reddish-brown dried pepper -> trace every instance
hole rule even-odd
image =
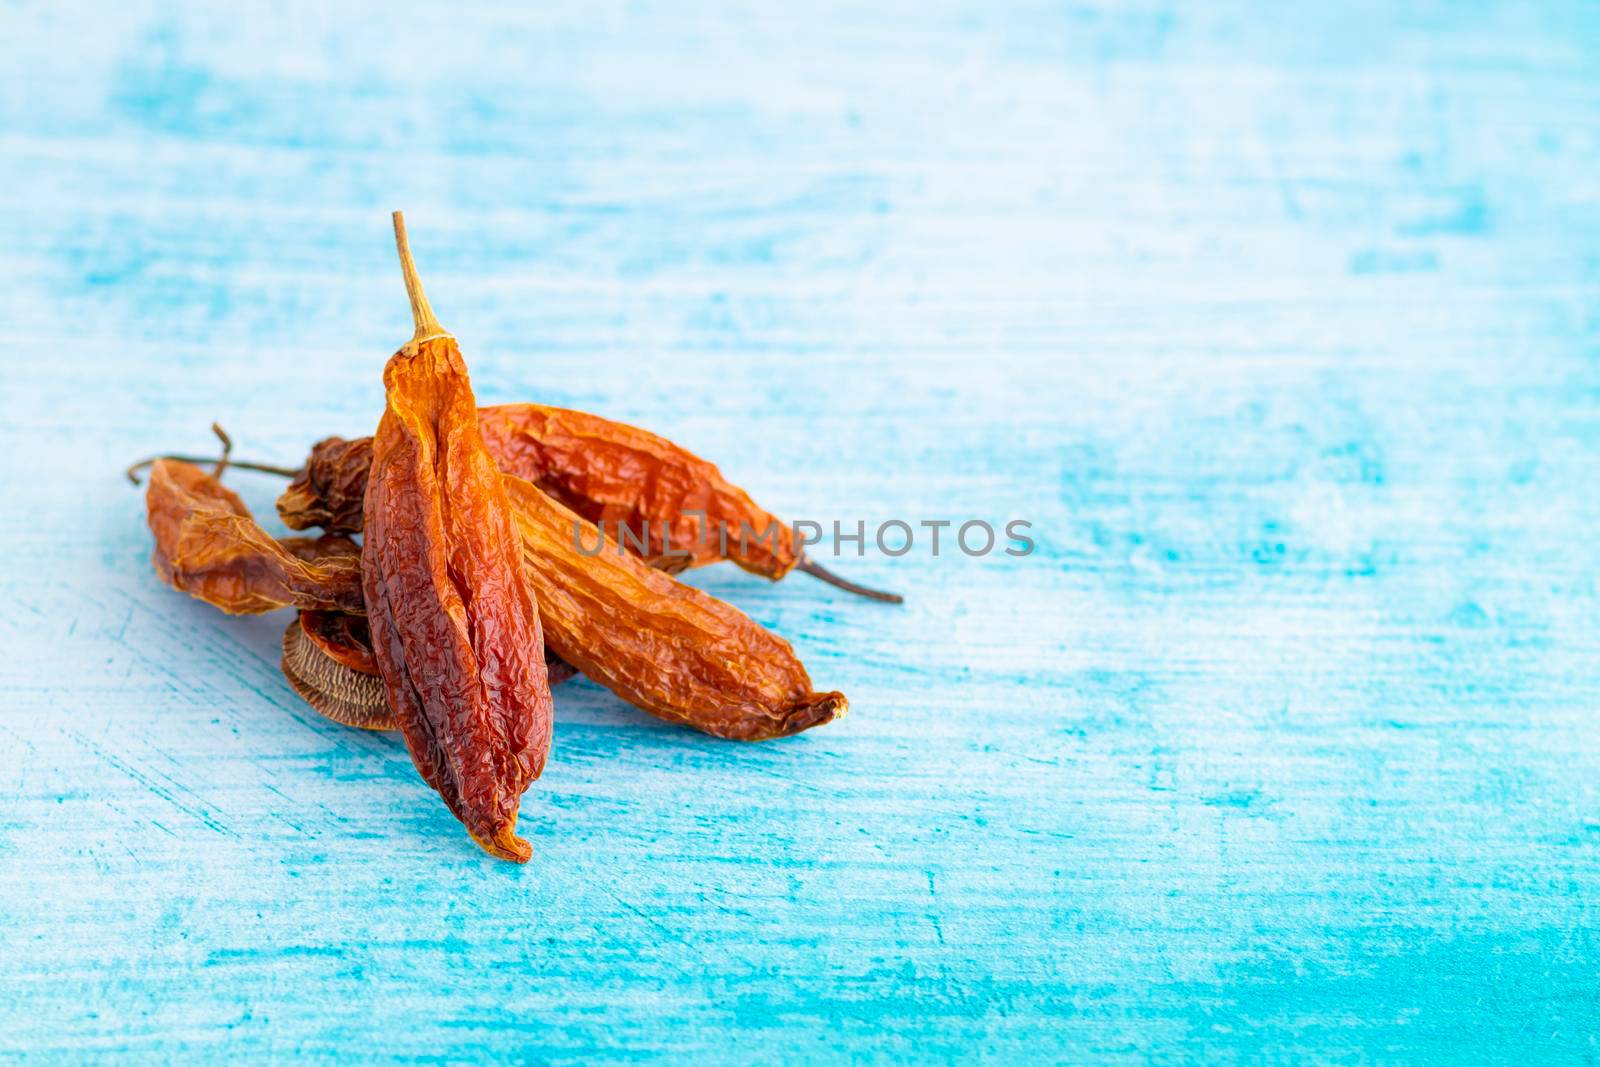
[[[167,583],[231,614],[259,614],[286,606],[354,612],[364,612],[360,559],[343,548],[354,544],[343,538],[306,538],[272,539],[254,520],[240,498],[209,473],[188,462],[163,458],[152,463],[146,495],[147,517],[156,545],[152,556],[156,571]]]
[[[372,437],[349,439],[330,437],[316,444],[306,462],[277,500],[276,507],[282,521],[293,530],[321,528],[331,532],[358,532],[362,529],[366,490],[372,459]]]
[[[391,358],[385,369],[386,408],[375,435],[364,509],[363,583],[374,652],[393,712],[417,768],[480,845],[496,856],[526,863],[532,847],[514,833],[521,795],[543,769],[551,737],[552,710],[537,603],[525,575],[504,486],[479,432],[469,377],[456,342],[434,319],[411,261],[402,216],[395,212],[395,231],[416,327],[414,337]]]
[[[538,595],[547,637],[555,651],[586,675],[646,712],[718,736],[738,740],[761,740],[794,734],[844,715],[849,705],[842,692],[814,692],[809,676],[788,642],[767,630],[733,606],[681,582],[629,555],[607,553],[586,557],[572,546],[574,528],[592,544],[599,530],[523,479],[504,477],[522,544],[525,566]]]
[[[581,411],[525,403],[479,408],[478,420],[486,445],[502,471],[528,480],[585,519],[607,530],[614,542],[670,573],[727,559],[752,572],[778,581],[797,567],[833,585],[872,599],[897,602],[902,598],[844,580],[803,555],[788,524],[758,506],[745,491],[727,480],[714,464],[649,431]],[[334,531],[360,529],[365,470],[370,463],[370,440],[332,437],[318,443],[277,504],[281,519],[294,530],[319,526]]]
[[[716,465],[649,431],[580,411],[532,404],[512,404],[481,408],[478,415],[487,446],[503,471],[530,481],[589,522],[611,529],[613,539],[621,539],[624,531],[645,544],[644,559],[674,569],[700,566],[726,559],[749,571],[777,581],[784,578],[801,560],[792,532],[783,521],[758,506],[744,490],[725,479]]]

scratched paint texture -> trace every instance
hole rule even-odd
[[[6,323],[0,401],[0,1055],[50,1061],[378,1056],[423,1060],[1336,1059],[1349,1061],[1600,1058],[1600,127],[1600,9],[1592,4],[1110,4],[747,5],[585,4],[557,11],[425,5],[8,4],[0,101],[0,314]],[[204,450],[219,418],[250,457],[293,462],[322,434],[369,432],[381,405],[380,366],[410,331],[386,214],[403,206],[436,310],[462,340],[481,398],[578,405],[655,428],[714,458],[778,512],[817,519],[1029,518],[1040,543],[1032,558],[848,558],[839,570],[910,594],[900,611],[855,600],[800,577],[776,587],[723,567],[695,578],[793,640],[819,684],[851,694],[850,718],[787,743],[727,745],[640,716],[586,681],[559,690],[554,760],[523,806],[535,861],[520,869],[480,855],[413,771],[400,742],[320,722],[277,673],[279,617],[232,621],[157,584],[128,460],[156,449]],[[232,483],[269,514],[275,481],[238,473]]]

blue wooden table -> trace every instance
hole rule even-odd
[[[1591,3],[1270,5],[1084,4],[574,5],[566,13],[427,5],[6,5],[10,74],[0,89],[0,308],[8,352],[0,371],[0,1057],[124,1062],[363,1056],[434,1060],[1298,1060],[1594,1059],[1600,1047],[1600,9]],[[1030,520],[1036,553],[842,558],[838,570],[909,594],[904,609],[874,606],[799,576],[776,586],[723,566],[692,578],[792,640],[819,685],[849,693],[850,717],[796,739],[750,747],[720,742],[644,717],[585,680],[559,689],[553,760],[522,808],[535,859],[523,869],[481,855],[415,773],[399,739],[334,727],[297,700],[276,667],[283,618],[228,619],[158,583],[127,461],[155,450],[208,451],[219,419],[245,456],[293,464],[319,436],[370,432],[382,403],[380,367],[411,329],[387,226],[402,207],[435,309],[462,341],[480,398],[574,405],[651,427],[714,459],[777,513],[822,521]],[[239,472],[229,481],[268,518],[280,482]]]

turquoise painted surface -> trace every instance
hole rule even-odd
[[[867,1060],[1594,1060],[1600,1056],[1600,708],[1600,10],[1591,4],[1120,5],[1055,5],[584,5],[581,11],[291,4],[248,15],[209,5],[7,5],[11,76],[0,83],[0,308],[9,349],[0,378],[0,635],[0,1055],[49,1062],[289,1058]],[[435,307],[463,341],[481,397],[575,404],[651,426],[714,458],[778,512],[813,519],[1029,518],[1041,544],[1033,558],[845,559],[839,569],[911,594],[896,612],[796,579],[776,588],[721,567],[695,579],[792,639],[820,683],[851,694],[850,718],[784,744],[734,747],[644,719],[587,682],[561,689],[554,760],[523,807],[536,861],[521,870],[481,857],[415,775],[399,742],[321,723],[277,674],[279,619],[229,620],[158,585],[125,462],[156,449],[202,450],[219,418],[249,456],[291,462],[322,434],[366,432],[379,409],[381,361],[409,333],[386,217],[403,206]],[[271,478],[235,476],[251,505],[270,511]]]

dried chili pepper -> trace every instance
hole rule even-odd
[[[481,408],[477,416],[487,444],[502,470],[532,482],[589,522],[631,532],[635,542],[644,541],[644,558],[657,563],[665,551],[680,552],[684,567],[693,567],[728,559],[744,569],[774,580],[783,579],[801,560],[791,529],[777,517],[759,507],[745,491],[725,479],[717,466],[651,432],[580,411],[529,404],[513,404]]]
[[[258,526],[239,497],[202,469],[182,460],[160,459],[153,462],[146,494],[147,518],[155,540],[153,564],[164,581],[231,614],[257,614],[288,606],[356,612],[365,611],[359,557],[342,550],[353,543],[344,538],[275,540]]]
[[[525,566],[538,595],[547,638],[558,655],[626,701],[650,713],[714,735],[737,740],[760,740],[790,735],[833,720],[848,711],[848,701],[840,692],[817,693],[789,643],[756,623],[735,607],[649,567],[634,556],[605,553],[586,557],[572,546],[574,527],[591,543],[599,531],[525,480],[507,475],[504,480],[522,542]]]
[[[366,489],[372,460],[372,437],[349,439],[331,437],[317,443],[307,461],[277,500],[276,507],[281,519],[289,528],[299,530],[319,527],[332,532],[359,532],[363,527]]]
[[[415,273],[400,212],[394,213],[395,233],[416,329],[413,338],[391,358],[384,372],[386,408],[374,438],[364,506],[363,582],[374,652],[393,712],[418,770],[482,847],[500,857],[526,863],[532,847],[514,833],[522,792],[542,771],[550,744],[552,711],[538,610],[523,567],[504,486],[479,432],[468,373],[455,340],[438,325]]]
[[[724,477],[716,465],[651,432],[585,412],[528,403],[479,408],[478,422],[488,449],[503,472],[529,480],[587,521],[609,528],[621,545],[670,573],[727,559],[752,572],[778,581],[796,568],[860,596],[897,603],[903,598],[846,581],[805,556],[795,542],[792,529]],[[370,463],[370,440],[332,437],[318,443],[277,503],[281,519],[293,529],[359,530],[366,469]]]

